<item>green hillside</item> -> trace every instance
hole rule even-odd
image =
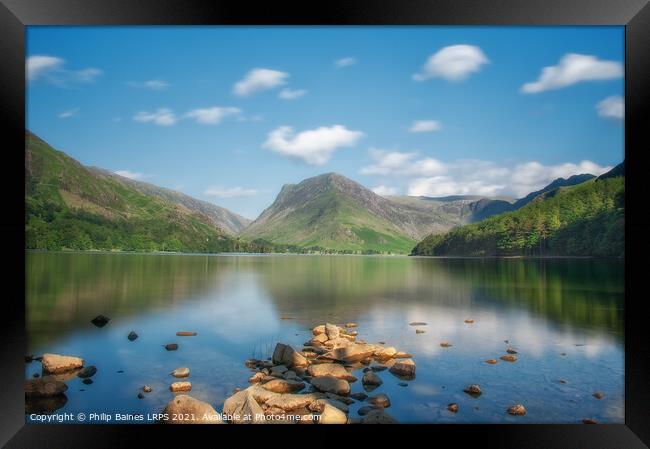
[[[213,252],[251,249],[249,245],[229,236],[208,216],[157,196],[145,194],[113,177],[100,175],[85,167],[62,152],[55,150],[42,140],[30,132],[26,132],[26,247],[30,249],[49,249],[157,251]]]
[[[523,255],[588,256],[624,256],[624,177],[609,175],[622,171],[616,166],[610,173],[574,186],[562,187],[544,193],[519,210],[490,217],[477,223],[459,227],[445,234],[428,236],[413,249],[412,255],[445,256],[500,256]]]

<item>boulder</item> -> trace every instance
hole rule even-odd
[[[333,393],[326,393],[326,397],[335,401],[340,402],[344,404],[349,405],[353,404],[355,401],[351,398],[338,395],[337,395]]]
[[[211,405],[187,395],[178,395],[171,399],[167,404],[163,412],[162,422],[168,424],[223,424],[220,414],[217,413]],[[179,419],[188,416],[193,416],[193,420]]]
[[[184,378],[189,377],[190,373],[190,369],[186,367],[180,367],[182,368],[177,368],[173,370],[170,374],[174,377],[179,378]]]
[[[485,361],[485,363],[492,364],[496,364],[499,362],[495,359],[489,359]]]
[[[315,393],[310,393],[308,394],[276,394],[268,399],[265,403],[266,406],[271,407],[276,407],[286,411],[290,411],[307,407],[313,402],[320,399],[327,397],[323,394]]]
[[[325,329],[325,325],[320,325],[313,328],[312,331],[313,334],[316,335],[324,334],[326,330]]]
[[[289,380],[298,380],[298,375],[293,370],[289,370],[283,374],[283,378]]]
[[[90,378],[86,378],[82,380],[82,384],[83,382],[85,385],[89,385],[93,383],[93,380]]]
[[[350,382],[354,382],[358,379],[354,376],[341,365],[333,363],[325,363],[323,364],[317,364],[309,366],[307,370],[308,374],[313,377],[326,376],[330,376],[346,380]]]
[[[447,405],[447,410],[453,413],[457,413],[459,409],[459,407],[457,403],[451,403]]]
[[[340,361],[346,363],[350,363],[363,360],[373,355],[377,351],[377,347],[375,345],[363,344],[358,343],[347,346],[336,348],[320,356],[322,358]]]
[[[264,373],[258,372],[248,379],[250,383],[254,383],[261,382],[264,377],[267,377],[263,374]]]
[[[518,352],[514,348],[510,347],[509,346],[506,350],[507,353],[510,354],[517,354]]]
[[[178,348],[178,344],[174,343],[168,343],[170,344],[166,344],[165,347],[166,350],[169,351],[177,350]]]
[[[355,393],[351,393],[349,396],[359,401],[364,401],[368,396],[368,395],[362,392],[359,392]]]
[[[468,394],[474,396],[478,396],[482,394],[482,391],[479,384],[471,384],[466,387],[463,391]]]
[[[585,418],[582,421],[583,424],[597,424],[597,421],[595,419]]]
[[[404,352],[398,351],[393,356],[393,358],[411,358],[412,356],[412,354]]]
[[[143,392],[148,393],[152,392],[153,390],[153,388],[152,387],[148,385],[144,385],[142,388]]]
[[[358,324],[351,322],[350,323],[346,323],[345,326],[347,328],[351,328],[358,327]]]
[[[175,392],[181,392],[190,391],[191,389],[191,383],[186,381],[182,381],[184,382],[175,382],[170,385],[170,391]]]
[[[416,329],[416,334],[422,334],[426,332],[425,330],[420,329]]]
[[[321,413],[326,405],[332,406],[345,413],[349,413],[349,408],[347,404],[333,399],[328,398],[326,399],[319,399],[311,403],[308,407],[310,411]]]
[[[393,347],[385,347],[387,348],[382,348],[375,352],[375,356],[379,359],[381,360],[388,359],[392,358],[397,352],[397,350]]]
[[[62,373],[82,368],[84,362],[83,359],[77,357],[52,354],[47,353],[43,355],[42,364],[43,371],[47,374],[55,374]]]
[[[467,319],[463,321],[468,324],[473,324],[475,321],[472,319]]]
[[[599,400],[604,398],[605,396],[605,394],[601,391],[595,391],[592,396]]]
[[[398,424],[398,421],[382,409],[376,409],[368,412],[361,420],[361,424]]]
[[[239,392],[228,398],[224,403],[223,412],[233,423],[242,424],[251,424],[264,423],[264,412],[262,408],[255,399],[253,393],[248,389]]]
[[[333,406],[329,404],[325,404],[320,412],[320,416],[317,422],[320,424],[347,424],[347,416],[344,412]]]
[[[333,324],[327,323],[325,325],[325,332],[327,335],[328,339],[332,340],[335,339],[339,338],[340,332],[340,331],[339,327]]]
[[[77,371],[77,377],[82,378],[89,378],[95,375],[98,369],[94,366],[93,365],[86,367],[82,368],[78,373]]]
[[[371,370],[372,371],[367,371],[363,376],[362,380],[362,384],[367,385],[379,386],[384,382]]]
[[[372,396],[367,399],[367,402],[376,407],[378,407],[385,408],[390,407],[391,403],[389,398],[386,394],[382,393],[375,396]]]
[[[105,326],[110,320],[110,318],[103,315],[99,315],[97,316],[91,320],[91,323],[100,328]]]
[[[444,341],[440,343],[440,346],[444,348],[447,348],[452,346],[453,345],[446,341]]]
[[[428,324],[425,322],[410,322],[409,325],[412,326],[424,326]]]
[[[517,356],[511,354],[507,354],[500,357],[500,359],[512,363],[517,361]]]
[[[507,409],[507,413],[511,415],[520,416],[522,416],[526,414],[526,410],[524,406],[520,404],[516,404],[511,406]]]
[[[318,346],[324,344],[328,339],[327,335],[324,333],[316,335],[314,337],[305,343],[305,346]]]
[[[373,406],[366,405],[361,407],[360,407],[357,412],[359,415],[363,416],[367,415],[370,411],[375,410],[379,409],[378,408]]]
[[[129,341],[133,341],[137,339],[139,337],[137,333],[135,331],[131,331],[127,336],[127,338]]]
[[[179,331],[175,333],[177,334],[175,335],[180,336],[196,336],[197,334],[197,332],[189,331]]]
[[[303,382],[299,382],[290,380],[282,379],[274,379],[270,381],[263,384],[262,387],[267,390],[277,393],[290,393],[297,392],[304,389],[305,385]]]
[[[46,398],[61,395],[68,389],[67,385],[63,382],[54,379],[49,376],[44,376],[39,378],[26,380],[24,386],[26,398]]]
[[[270,370],[270,374],[271,376],[280,377],[284,375],[288,370],[288,368],[284,365],[279,365],[272,367]]]
[[[330,375],[324,376],[319,376],[311,378],[311,383],[313,387],[320,391],[327,393],[327,392],[345,396],[349,394],[350,390],[350,386],[348,382],[344,380]]]
[[[310,364],[306,357],[294,350],[291,346],[280,343],[277,343],[272,358],[273,364],[283,364],[288,367],[299,366],[304,366]]]
[[[397,361],[388,369],[391,373],[399,377],[412,378],[415,376],[416,371],[416,367],[415,362],[411,359],[407,359],[405,360]]]

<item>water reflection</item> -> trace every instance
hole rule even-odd
[[[48,253],[27,253],[27,327],[29,348],[35,355],[46,351],[79,355],[98,367],[93,385],[83,386],[78,379],[69,379],[68,403],[56,404],[62,411],[159,412],[170,398],[168,372],[179,366],[191,367],[192,395],[220,407],[232,388],[245,386],[250,373],[243,365],[245,358],[269,356],[277,340],[298,346],[310,337],[309,327],[326,321],[359,323],[360,334],[369,341],[383,341],[413,354],[418,366],[417,379],[404,387],[387,372],[378,373],[385,383],[376,391],[391,396],[391,413],[403,422],[511,422],[503,410],[510,400],[525,403],[529,414],[515,422],[578,422],[585,416],[607,422],[623,421],[623,263],[597,260],[448,259],[342,256],[220,256]],[[509,344],[521,351],[517,363],[484,364],[484,360],[501,356]],[[476,400],[461,392],[466,384],[480,382],[485,394]],[[113,318],[105,328],[96,328],[88,321],[100,313]],[[144,383],[154,386],[154,392],[141,401],[134,396]],[[448,403],[458,402],[463,412],[454,416],[445,410]],[[416,335],[410,321],[424,321],[426,333]],[[176,338],[177,330],[199,331],[197,337]],[[168,353],[162,345],[178,341],[180,350]],[[601,402],[590,396],[598,388],[608,394]],[[40,371],[38,362],[26,365],[26,375]],[[125,338],[132,329],[141,336],[132,343]],[[451,348],[441,348],[442,340],[452,342]],[[474,325],[463,322],[467,318],[475,319]],[[353,391],[362,391],[361,385],[353,385]],[[352,406],[351,417],[360,405]]]

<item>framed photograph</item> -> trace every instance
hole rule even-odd
[[[392,435],[395,425],[420,438],[446,437],[501,448],[641,448],[648,444],[648,337],[642,308],[647,242],[644,171],[648,142],[650,7],[645,0],[628,0],[610,4],[593,1],[353,1],[296,7],[288,3],[255,6],[232,2],[4,1],[0,4],[1,114],[7,125],[4,228],[12,293],[5,298],[1,442],[8,447],[130,447],[157,437],[168,443],[229,435],[283,441],[294,432],[312,442],[324,431],[333,439]],[[236,424],[258,424],[255,436]]]

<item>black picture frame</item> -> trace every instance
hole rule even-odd
[[[407,444],[475,440],[481,447],[526,448],[640,448],[650,443],[650,380],[646,377],[650,365],[650,340],[643,304],[647,301],[643,281],[647,270],[643,258],[650,246],[646,231],[650,223],[643,212],[647,189],[643,173],[650,136],[650,6],[648,0],[329,0],[325,2],[260,2],[260,5],[230,0],[0,0],[0,117],[7,130],[3,133],[5,173],[1,178],[5,211],[0,215],[6,255],[10,261],[5,280],[10,288],[5,290],[0,342],[3,378],[0,386],[0,443],[6,447],[129,447],[147,445],[153,438],[161,438],[169,446],[175,439],[189,444],[201,444],[199,438],[222,445],[220,432],[253,444],[263,444],[266,432],[283,432],[285,426],[257,426],[252,434],[245,426],[24,425],[23,358],[26,352],[24,318],[24,130],[25,130],[25,27],[29,25],[624,25],[626,27],[625,134],[626,135],[626,303],[625,303],[625,425],[422,425],[396,428],[345,425],[346,429],[321,426],[319,430],[300,428],[301,437],[284,439],[285,444],[317,443],[317,434],[327,427],[325,436],[330,441],[350,442],[347,438],[393,435]]]

